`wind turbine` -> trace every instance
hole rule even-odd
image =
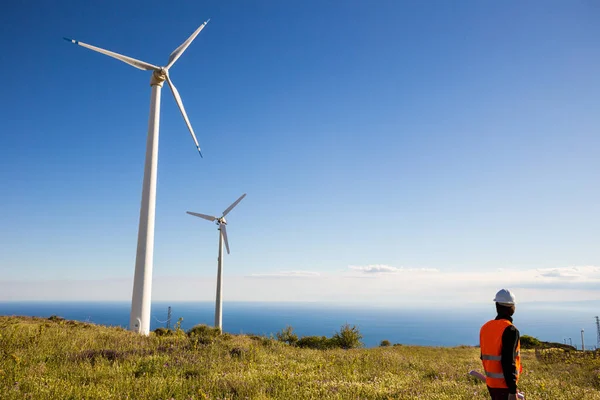
[[[191,36],[172,52],[166,66],[161,67],[68,38],[63,38],[72,43],[106,55],[114,58],[141,70],[152,71],[150,83],[151,88],[150,113],[149,117],[140,215],[134,280],[130,318],[130,330],[146,335],[149,335],[153,257],[157,172],[159,128],[161,91],[164,81],[167,81],[173,95],[198,151],[202,155],[198,142],[185,110],[180,96],[169,75],[169,70],[179,58],[209,21],[209,19],[194,31]]]
[[[233,208],[237,206],[246,195],[245,193],[228,207],[223,213],[221,217],[216,217],[198,213],[187,211],[188,214],[205,219],[212,222],[216,221],[216,223],[219,227],[219,245],[218,266],[217,283],[215,313],[215,326],[222,330],[222,280],[223,258],[223,242],[229,255],[230,253],[226,229],[227,222],[225,217]]]

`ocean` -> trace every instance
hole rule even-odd
[[[354,305],[334,303],[289,303],[223,302],[223,331],[235,334],[240,333],[266,335],[272,335],[289,325],[293,327],[297,336],[316,335],[332,336],[343,324],[357,325],[363,337],[363,344],[368,347],[378,346],[382,340],[408,345],[441,346],[478,345],[479,327],[494,316],[494,304],[477,307],[434,307],[424,308],[396,307],[389,305]],[[596,348],[598,344],[595,316],[600,314],[600,301],[566,303],[524,303],[517,306],[514,322],[522,334],[533,336],[541,340],[573,344],[581,349],[581,329],[584,329],[586,350]],[[0,302],[0,315],[17,315],[47,317],[55,315],[70,319],[106,325],[127,327],[129,320],[130,302]],[[186,330],[197,324],[213,325],[214,319],[214,302],[154,302],[152,306],[151,330],[166,325],[168,306],[172,308],[172,326],[182,317],[181,327]]]

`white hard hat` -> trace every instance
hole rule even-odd
[[[498,291],[494,299],[494,301],[503,305],[512,305],[516,304],[515,297],[509,290],[505,289],[500,289],[502,290]]]

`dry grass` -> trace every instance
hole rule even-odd
[[[468,347],[444,348],[401,346],[345,350],[314,350],[297,348],[267,338],[229,335],[225,334],[213,340],[192,340],[181,332],[171,336],[140,336],[121,329],[69,321],[16,317],[0,317],[0,398],[6,399],[292,399],[487,399],[486,386],[466,374],[471,369],[481,370],[478,348]],[[575,352],[551,351],[536,354],[535,350],[526,350],[523,355],[525,372],[520,385],[530,399],[572,399],[600,400],[600,358]]]

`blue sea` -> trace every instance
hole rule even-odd
[[[343,324],[357,325],[363,337],[363,343],[368,347],[378,346],[382,340],[409,345],[442,346],[477,345],[479,329],[482,324],[495,316],[493,303],[483,307],[435,307],[423,308],[397,307],[389,305],[351,305],[335,303],[289,303],[225,302],[223,306],[223,331],[235,334],[246,333],[272,335],[289,325],[299,336],[312,335],[332,336]],[[585,331],[586,348],[592,349],[597,347],[597,338],[595,316],[600,314],[600,301],[566,303],[524,303],[519,305],[513,321],[522,333],[542,340],[573,344],[581,348],[581,328]],[[55,315],[70,319],[106,325],[127,327],[129,320],[130,302],[0,302],[0,315],[17,315],[47,317]],[[214,319],[214,303],[210,302],[153,302],[151,330],[166,325],[168,306],[172,308],[172,326],[182,317],[181,327],[186,330],[197,324],[213,325]]]

